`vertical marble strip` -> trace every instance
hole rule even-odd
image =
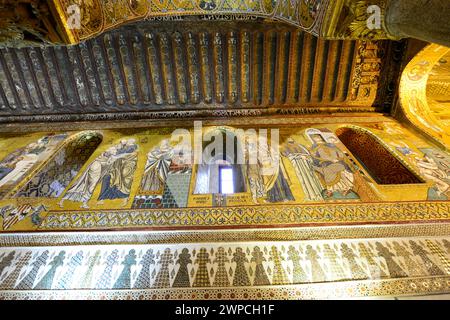
[[[303,37],[304,33],[300,30],[297,30],[292,33],[291,37],[291,41],[289,53],[288,86],[287,93],[287,97],[286,99],[288,103],[294,103],[298,102],[299,96],[299,86],[300,80],[301,66],[303,47]]]
[[[4,68],[10,75],[9,79],[10,81],[10,86],[14,88],[17,94],[18,100],[19,98],[23,109],[30,109],[32,101],[25,84],[25,81],[21,81],[18,70],[18,66],[14,62],[12,55],[13,54],[13,50],[6,48],[3,52],[5,63]]]
[[[40,51],[40,49],[34,47],[26,48],[26,53],[29,59],[29,63],[31,64],[31,69],[32,69],[43,100],[46,108],[54,109],[56,106],[53,105],[54,101],[51,93],[51,89],[50,84],[47,77],[46,77],[44,65],[40,59],[38,51]]]
[[[26,74],[25,79],[30,81],[27,84],[30,89],[30,93],[35,96],[32,98],[36,101],[35,108],[39,108],[43,109],[46,104],[41,88],[41,83],[44,87],[46,82],[39,83],[37,76],[37,70],[35,70],[27,49],[28,48],[22,48],[24,49],[18,50],[18,54],[23,56],[25,63],[22,64],[27,68],[23,69],[22,67],[22,72],[25,72],[26,69],[30,75]],[[48,99],[48,94],[47,97]]]
[[[326,69],[332,67],[327,65],[328,49],[329,41],[321,39],[320,38],[317,42],[314,69],[313,76],[313,80],[311,94],[311,102],[318,102],[322,101],[322,97],[326,73]]]
[[[346,40],[348,41],[343,41],[340,61],[339,66],[339,72],[338,77],[339,81],[337,82],[335,98],[338,102],[342,102],[346,100],[349,89],[351,73],[354,57],[355,45],[355,41],[350,41]]]
[[[79,43],[79,55],[82,61],[82,66],[83,66],[86,79],[87,83],[88,91],[90,92],[90,96],[94,105],[99,106],[101,101],[100,93],[102,89],[98,85],[98,81],[96,78],[91,59],[89,49],[86,42]]]
[[[263,49],[264,51],[264,35],[259,32],[254,35],[253,57],[254,57],[253,75],[254,90],[253,99],[255,105],[261,105],[263,96],[263,72],[264,68],[263,64],[264,54]]]
[[[152,80],[153,92],[155,99],[156,104],[160,105],[163,104],[163,93],[161,77],[160,66],[158,60],[155,44],[154,33],[146,33],[146,38],[148,57],[148,62],[150,69],[151,78]]]
[[[322,97],[324,102],[331,102],[334,98],[335,93],[337,84],[339,67],[339,61],[342,43],[342,41],[330,41],[328,54],[327,61],[326,66],[327,64],[323,93]]]
[[[278,48],[276,56],[276,68],[277,66],[276,75],[276,82],[275,86],[276,94],[276,103],[282,104],[286,102],[288,83],[289,54],[290,40],[290,33],[287,31],[283,31],[278,39]]]
[[[199,69],[198,63],[196,43],[194,35],[191,33],[187,33],[187,45],[188,65],[190,85],[191,97],[191,102],[195,103],[199,103],[200,98],[199,77]]]
[[[250,98],[250,80],[251,82],[250,75],[250,35],[248,31],[243,31],[241,38],[241,88],[242,92],[241,93],[243,103],[249,102]]]
[[[215,93],[216,101],[220,103],[224,102],[225,94],[224,80],[223,57],[223,46],[222,35],[218,32],[214,33],[213,50],[214,69],[215,81]]]
[[[116,50],[114,45],[112,36],[110,34],[106,34],[103,39],[104,40],[104,44],[106,51],[106,55],[109,63],[107,68],[109,68],[111,72],[113,82],[113,86],[116,94],[117,102],[120,104],[124,104],[127,99],[125,93],[121,76],[121,72],[118,65],[118,59]]]
[[[81,69],[81,61],[79,61],[77,51],[77,46],[68,46],[67,51],[69,59],[70,65],[71,63],[73,69],[74,83],[78,92],[81,104],[85,106],[89,105],[89,93],[86,87],[86,83],[83,72]]]
[[[108,70],[105,54],[99,37],[90,41],[88,45],[90,45],[93,59],[94,69],[94,74],[98,75],[102,93],[105,103],[109,105],[113,104],[115,100],[115,93],[112,88],[113,84],[112,78],[109,69]]]
[[[16,108],[21,108],[21,102],[19,98],[11,76],[7,68],[4,58],[3,54],[4,50],[0,50],[0,82],[2,89],[4,89],[5,98],[6,98],[5,102],[5,106],[8,105],[13,110],[18,109]]]
[[[303,56],[301,69],[300,82],[300,102],[306,103],[310,101],[314,64],[315,51],[317,39],[313,36],[305,33],[303,41]]]
[[[275,88],[275,81],[276,61],[277,39],[277,34],[272,31],[265,34],[265,38],[266,44],[264,50],[264,97],[263,101],[267,104],[274,104]]]
[[[137,76],[136,74],[138,87],[142,96],[143,103],[147,104],[151,104],[151,84],[150,80],[148,76],[149,75],[147,71],[148,69],[147,64],[145,58],[145,53],[143,50],[141,37],[136,33],[131,40],[131,44],[133,49],[134,55],[134,65],[136,70]]]
[[[237,65],[238,61],[237,52],[237,34],[234,32],[229,32],[227,42],[228,64],[228,98],[229,102],[234,103],[237,101],[238,93],[237,85],[238,87],[237,78]]]
[[[186,104],[188,101],[186,82],[187,81],[186,76],[186,66],[184,57],[183,46],[183,40],[182,36],[179,32],[175,32],[173,36],[173,47],[175,67],[176,81],[178,92],[178,99],[181,104]]]
[[[10,105],[9,106],[8,100],[6,96],[4,91],[3,86],[0,86],[0,110],[9,109]],[[2,77],[4,76],[1,71],[0,73],[0,77]]]
[[[131,57],[131,53],[128,48],[127,41],[124,34],[120,34],[118,38],[118,46],[120,57],[119,66],[121,71],[121,75],[124,80],[125,86],[129,100],[130,104],[136,105],[140,100],[136,78],[133,66],[133,62]]]
[[[37,83],[33,79],[32,71],[25,55],[24,49],[20,49],[16,50],[12,49],[11,52],[11,57],[13,57],[16,68],[17,73],[19,76],[20,80],[23,84],[24,91],[28,100],[35,109],[40,109],[43,103],[43,100],[41,100],[40,92],[38,93]]]
[[[175,104],[176,102],[175,82],[172,67],[171,60],[170,52],[171,54],[171,49],[169,39],[166,33],[161,33],[159,37],[159,41],[161,56],[162,74],[164,82],[166,97],[167,102],[170,104]]]
[[[46,69],[53,94],[56,101],[62,106],[69,103],[69,99],[64,84],[63,78],[60,72],[59,73],[59,68],[55,51],[53,47],[45,47],[40,51],[42,54],[42,58],[45,62]]]
[[[211,63],[209,55],[209,37],[207,33],[203,32],[199,34],[200,54],[201,62],[202,84],[203,88],[202,89],[203,95],[205,102],[210,103],[212,102],[212,89],[211,68],[210,70]]]
[[[61,72],[61,78],[64,84],[65,89],[67,94],[68,102],[68,106],[73,107],[78,107],[81,103],[77,88],[77,84],[74,75],[73,65],[70,61],[69,55],[66,47],[62,46],[63,47],[56,47],[54,51],[58,67]]]

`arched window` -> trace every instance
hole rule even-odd
[[[208,155],[203,164],[198,165],[194,194],[228,194],[246,192],[246,187],[244,169],[244,165],[238,161],[239,155],[243,155],[241,142],[235,134],[225,129],[219,129],[207,134],[217,140],[212,140],[211,143],[215,143],[216,146],[220,146],[219,151],[213,148],[211,150],[211,154],[209,154],[208,149],[210,146],[208,143],[203,146],[204,153]]]
[[[96,132],[82,132],[72,139],[53,156],[50,160],[20,191],[16,193],[15,197],[51,197],[55,198],[60,196],[64,190],[78,173],[84,164],[102,141],[102,135]]]
[[[364,131],[346,127],[337,130],[336,134],[342,142],[347,148],[359,161],[376,182],[381,185],[404,184],[424,183],[420,179],[409,170],[406,166],[381,144],[375,136]]]

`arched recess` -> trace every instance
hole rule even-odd
[[[204,153],[208,155],[202,164],[198,164],[197,166],[194,190],[194,194],[208,194],[231,193],[241,193],[247,191],[245,165],[239,161],[239,157],[244,155],[244,152],[241,139],[232,130],[225,128],[219,128],[205,133],[205,137],[213,139],[203,143],[202,149]],[[232,183],[230,187],[231,192],[227,192],[223,190],[224,180],[223,172],[227,171],[231,173]],[[219,150],[211,149],[212,145],[217,146]]]
[[[336,134],[345,146],[360,163],[377,183],[380,185],[410,184],[425,183],[415,174],[399,159],[388,149],[380,139],[368,131],[357,127],[342,127],[336,130]]]
[[[28,197],[32,198],[39,197],[56,198],[60,196],[86,162],[102,141],[103,137],[99,132],[86,131],[78,134],[70,138],[52,157],[36,175],[35,175],[16,193],[14,197]]]
[[[424,49],[411,60],[403,72],[401,79],[399,91],[400,101],[401,108],[405,116],[412,124],[446,149],[450,149],[450,111],[448,107],[450,101],[447,101],[448,105],[438,97],[443,91],[446,92],[447,100],[450,93],[450,68],[442,66],[450,62],[450,48],[435,44],[431,44]]]

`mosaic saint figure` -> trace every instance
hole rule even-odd
[[[211,286],[209,276],[207,265],[207,263],[211,263],[211,259],[209,258],[209,254],[206,249],[207,248],[201,248],[198,253],[194,262],[196,264],[198,264],[198,268],[194,279],[193,286],[194,287],[207,287]]]
[[[172,287],[190,287],[190,281],[188,269],[187,265],[192,264],[191,254],[189,253],[189,249],[185,248],[183,248],[181,253],[178,257],[178,258],[176,262],[179,266],[179,268],[177,274],[173,283]]]
[[[324,196],[327,198],[335,198],[339,197],[346,198],[359,198],[353,190],[354,182],[354,175],[352,170],[346,162],[344,153],[340,150],[336,144],[338,139],[331,134],[327,134],[327,139],[324,138],[324,134],[321,130],[313,129],[307,129],[307,134],[313,143],[311,149],[311,153],[313,161],[313,168],[320,180],[324,190]]]
[[[274,165],[275,161],[266,139],[259,138],[257,139],[251,139],[247,136],[246,141],[247,161],[247,176],[254,203],[258,203],[258,199],[261,199],[265,202],[269,202],[273,203],[280,202],[293,201],[295,200],[292,194],[287,178],[287,174],[281,159],[278,159],[278,164],[275,168]]]
[[[313,160],[310,153],[307,148],[298,143],[295,142],[292,138],[288,138],[286,142],[282,147],[281,154],[289,159],[293,165],[296,172],[296,174],[300,181],[307,200],[314,201],[318,201],[323,200],[322,191],[322,187],[320,182],[318,178],[314,173]]]
[[[256,264],[255,269],[255,276],[253,285],[256,286],[270,285],[270,281],[267,275],[263,264],[266,260],[264,256],[264,252],[257,246],[255,246],[253,250],[252,255],[251,262],[253,262]]]
[[[31,265],[33,267],[32,268],[27,274],[19,283],[16,287],[15,289],[20,290],[28,290],[33,288],[34,282],[37,276],[38,272],[41,267],[46,265],[46,262],[48,258],[49,252],[50,251],[46,250],[40,254]]]
[[[155,288],[169,288],[170,286],[170,282],[169,265],[173,264],[173,254],[172,254],[170,249],[166,248],[161,256],[159,261],[157,262],[160,266],[159,272],[157,273],[156,278],[153,284],[154,289]]]
[[[252,196],[253,202],[257,204],[259,198],[266,198],[266,190],[265,190],[261,166],[259,162],[257,144],[249,139],[247,139],[247,152],[248,156],[246,159],[247,176],[249,183],[250,189]],[[250,159],[256,159],[255,163],[251,163]]]
[[[58,135],[51,135],[43,137],[36,142],[31,143],[24,147],[16,150],[8,155],[0,161],[0,187],[4,186],[4,185],[18,182],[34,165],[49,155],[61,141],[65,139],[67,135],[63,134]]]
[[[121,273],[115,283],[113,287],[113,289],[126,289],[131,288],[131,267],[136,264],[136,254],[134,249],[131,249],[127,255],[125,257],[122,263],[124,266]]]
[[[14,266],[14,270],[7,275],[3,281],[2,281],[0,277],[0,289],[12,289],[14,288],[20,274],[24,267],[27,266],[32,256],[32,251],[28,251],[23,254],[20,255],[18,259],[15,263]]]
[[[244,264],[248,262],[245,252],[243,252],[242,248],[238,247],[237,247],[231,261],[236,263],[236,266],[233,281],[233,286],[250,286],[250,282],[248,274]]]
[[[230,282],[228,276],[228,275],[225,264],[230,262],[229,258],[228,258],[224,248],[223,247],[219,247],[216,252],[215,257],[213,263],[217,263],[217,271],[214,279],[213,286],[218,287],[226,287],[230,286]]]
[[[161,192],[164,188],[167,177],[174,152],[173,148],[170,144],[168,138],[161,141],[160,145],[155,147],[147,155],[147,162],[145,167],[143,176],[141,184],[141,191]]]
[[[68,190],[63,197],[60,203],[61,208],[65,200],[68,200],[78,202],[82,202],[81,208],[89,208],[87,203],[91,198],[96,186],[108,170],[109,165],[109,161],[116,151],[117,150],[113,147],[105,151],[92,162],[85,171]]]
[[[35,289],[37,290],[50,289],[52,288],[52,284],[58,268],[64,264],[64,261],[66,252],[64,251],[60,251],[58,255],[55,256],[50,264],[48,264],[52,267],[48,271],[34,288]]]
[[[408,276],[405,272],[393,259],[395,255],[387,248],[380,243],[381,242],[376,242],[376,249],[378,253],[381,257],[383,257],[386,262],[387,267],[389,271],[390,276],[393,278],[397,278],[406,277]]]
[[[134,173],[136,169],[138,156],[137,155],[137,151],[138,147],[135,139],[130,139],[126,140],[122,140],[120,144],[116,148],[109,160],[110,164],[102,180],[102,186],[98,200],[113,199],[125,199],[124,201],[125,205],[129,196],[133,180]]]
[[[428,191],[428,200],[448,200],[450,196],[450,158],[436,150],[430,149],[423,149],[420,151],[424,152],[423,158],[415,158],[419,173],[426,179],[433,182],[434,186]]]
[[[150,288],[151,284],[150,267],[155,264],[155,259],[154,261],[155,256],[152,249],[148,249],[142,258],[141,262],[139,263],[143,266],[142,267],[138,276],[134,284],[134,288],[141,289]]]

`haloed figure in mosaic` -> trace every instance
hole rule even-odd
[[[267,139],[259,137],[257,142],[249,137],[246,137],[246,152],[247,156],[246,163],[246,170],[252,196],[253,202],[257,204],[259,200],[272,203],[292,201],[295,200],[291,191],[285,167],[281,159],[275,159],[275,154],[268,144]]]
[[[0,187],[18,182],[32,167],[40,161],[44,160],[56,147],[67,135],[63,134],[58,135],[50,135],[42,138],[35,142],[31,143],[24,147],[16,150],[8,155],[0,161]]]
[[[415,157],[416,164],[422,176],[428,180],[434,183],[434,186],[429,189],[428,194],[428,200],[448,200],[450,196],[450,157],[439,151],[434,149],[420,149],[424,154],[423,158]]]
[[[137,151],[138,147],[135,139],[129,139],[127,140],[122,140],[120,144],[115,149],[112,156],[109,161],[110,164],[102,180],[102,188],[98,200],[102,201],[107,199],[111,200],[116,199],[124,199],[124,206],[127,202],[129,197],[134,174],[137,164]]]
[[[110,199],[125,198],[124,204],[127,201],[136,167],[137,157],[137,146],[134,139],[131,139],[123,141],[119,144],[108,149],[93,161],[82,175],[78,179],[75,183],[65,194],[60,202],[60,206],[63,207],[63,201],[68,200],[78,202],[82,202],[82,208],[89,208],[87,203],[91,198],[95,189],[99,182],[103,180],[103,184],[99,200]]]
[[[296,174],[300,181],[307,200],[313,201],[318,200],[323,200],[322,191],[322,187],[320,182],[317,176],[315,175],[313,165],[313,159],[310,153],[307,148],[300,144],[295,142],[292,138],[288,138],[286,142],[283,146],[281,150],[281,154],[289,159],[293,165],[295,170]]]
[[[147,161],[144,172],[143,178],[141,184],[141,190],[144,191],[160,192],[164,187],[174,153],[173,147],[170,144],[168,138],[161,141],[160,146],[157,146],[150,151],[147,156]]]
[[[319,178],[324,189],[323,193],[324,199],[359,199],[358,195],[353,191],[354,183],[354,175],[352,170],[349,165],[345,162],[345,155],[336,144],[338,140],[333,133],[315,129],[307,129],[306,133],[313,144],[311,148],[311,155],[313,162],[312,166]]]

